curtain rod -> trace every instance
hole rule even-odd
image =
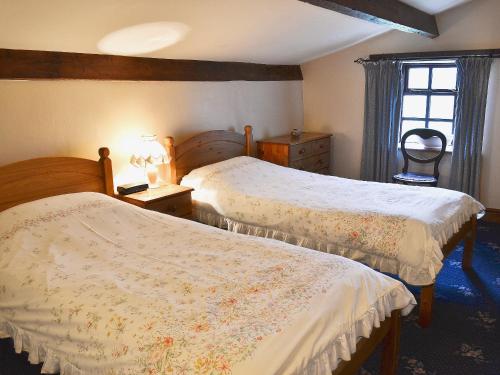
[[[359,63],[376,61],[387,60],[413,60],[444,59],[452,59],[466,57],[483,57],[500,58],[500,49],[487,49],[483,50],[468,50],[446,51],[417,52],[409,53],[383,54],[376,54],[370,55],[368,59],[358,58],[353,62]]]

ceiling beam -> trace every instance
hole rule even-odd
[[[0,79],[74,79],[97,80],[150,81],[277,81],[303,80],[300,65],[271,65],[236,62],[224,62],[189,60],[179,60],[78,53],[4,49],[0,49]]]
[[[397,0],[298,0],[303,2],[327,9],[350,16],[379,24],[388,26],[405,32],[414,33],[427,37],[432,38],[439,36],[436,20],[434,16],[419,10]]]

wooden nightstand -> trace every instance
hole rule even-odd
[[[140,192],[127,195],[117,195],[118,198],[124,201],[146,209],[155,211],[179,217],[187,218],[191,218],[192,206],[191,193],[194,189],[191,188],[173,184],[170,184]]]
[[[290,135],[280,136],[257,141],[258,153],[258,157],[263,160],[284,166],[311,172],[325,174],[329,174],[330,170],[330,162],[331,134],[303,132],[300,137],[293,137]]]

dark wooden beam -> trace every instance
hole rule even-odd
[[[300,65],[271,65],[236,62],[223,62],[188,60],[178,60],[76,53],[4,49],[0,49],[0,79],[72,79],[105,80],[158,81],[232,81],[236,80],[249,81],[277,81],[302,80]]]
[[[415,33],[432,38],[439,36],[436,20],[434,16],[419,10],[397,0],[298,0],[300,1],[344,14],[350,16],[379,24],[386,25],[405,32]]]
[[[390,59],[399,60],[410,60],[433,59],[453,59],[461,57],[479,56],[500,57],[500,49],[483,49],[481,50],[466,50],[444,51],[415,52],[409,53],[381,54],[376,54],[370,55],[369,59],[374,61],[381,60],[386,60]]]

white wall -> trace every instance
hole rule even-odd
[[[424,51],[456,50],[500,48],[500,0],[476,0],[437,16],[441,36],[431,39],[396,31],[392,31],[345,50],[308,62],[302,66],[304,78],[304,125],[306,130],[331,132],[334,134],[333,171],[336,175],[359,179],[363,130],[364,102],[364,72],[362,66],[353,62],[358,58],[380,53],[394,53]],[[481,187],[481,199],[487,207],[500,208],[500,189],[494,182],[494,174],[499,165],[500,133],[500,109],[499,61],[497,60],[493,68],[485,133],[484,157]],[[446,184],[449,177],[449,154],[442,162],[442,183]]]
[[[144,134],[156,134],[161,142],[166,135],[172,135],[179,141],[204,130],[233,128],[241,133],[245,124],[254,125],[254,139],[287,133],[294,127],[303,127],[302,82],[126,82],[94,81],[49,81],[0,81],[0,165],[30,158],[45,156],[75,156],[95,159],[99,146],[108,146],[111,150],[115,176],[115,185],[134,179],[137,175],[129,164],[130,146]]]

